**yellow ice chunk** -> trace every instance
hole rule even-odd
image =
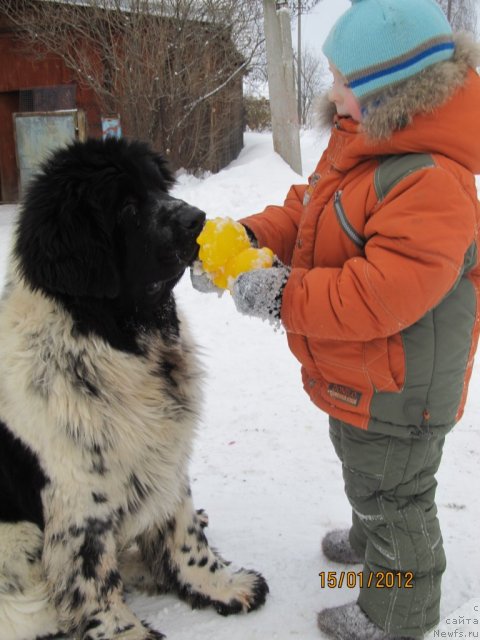
[[[253,269],[268,268],[272,266],[274,254],[268,247],[260,248],[255,248],[251,247],[244,250],[229,260],[225,266],[224,271],[228,283],[229,279],[234,279],[242,273],[249,271]]]
[[[266,247],[259,249],[251,247],[245,228],[239,223],[229,218],[216,218],[206,222],[202,231],[196,240],[200,246],[199,255],[203,268],[209,275],[215,285],[224,289],[228,288],[230,283],[241,273],[254,269],[271,267],[273,260],[273,252]]]
[[[222,268],[231,257],[250,247],[250,243],[245,228],[239,223],[229,218],[216,218],[206,222],[201,233],[197,239],[197,243],[200,245],[199,256],[205,270],[210,273]]]

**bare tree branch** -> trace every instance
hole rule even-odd
[[[308,47],[305,47],[302,54],[301,65],[302,82],[301,111],[301,124],[311,126],[313,123],[313,117],[312,108],[315,100],[326,88],[326,72],[322,58]],[[298,74],[298,68],[295,64],[295,70]]]
[[[307,13],[313,9],[321,0],[289,0],[289,3],[293,17],[298,17],[299,13],[303,14]]]
[[[452,26],[453,29],[457,31],[470,31],[471,33],[475,33],[477,24],[476,5],[474,0],[437,0],[438,3],[442,8]]]
[[[2,0],[1,10],[21,29],[22,40],[35,55],[57,54],[75,75],[77,81],[95,92],[103,113],[120,113],[124,127],[132,137],[146,140],[168,153],[175,165],[190,168],[201,165],[212,151],[214,142],[207,122],[226,131],[231,124],[230,105],[228,88],[240,80],[246,70],[256,65],[263,45],[263,37],[260,2],[253,0],[253,5],[232,0],[85,0],[80,3],[47,0]],[[213,104],[219,101],[226,107],[212,112]]]

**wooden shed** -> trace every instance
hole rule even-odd
[[[50,144],[53,135],[43,123],[51,123],[52,119],[42,120],[41,116],[58,115],[57,122],[70,117],[70,127],[74,127],[76,137],[101,137],[105,123],[112,114],[102,112],[101,104],[94,90],[85,83],[81,82],[67,66],[61,56],[44,50],[40,57],[23,37],[22,30],[8,19],[0,7],[0,202],[14,202],[19,198],[21,189],[21,178],[31,170],[24,166],[28,148],[38,151],[39,138]],[[154,146],[169,156],[173,168],[202,169],[217,172],[237,156],[243,146],[243,130],[244,124],[242,86],[242,73],[208,103],[208,111],[204,110],[201,121],[203,131],[200,143],[196,143],[195,149],[188,149],[188,160],[179,153],[179,145],[172,145],[173,149],[165,149],[160,142]],[[205,73],[215,73],[215,55],[205,64]],[[121,119],[122,134],[131,136],[128,120]],[[239,64],[239,56],[232,43],[232,64]],[[35,120],[27,118],[34,115],[39,117]],[[60,139],[63,130],[60,126]]]

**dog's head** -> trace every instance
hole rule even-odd
[[[136,296],[171,289],[194,258],[198,248],[196,240],[205,220],[205,213],[167,194],[174,181],[164,159],[142,143],[109,138],[104,141],[91,139],[84,143],[77,142],[54,153],[31,183],[21,208],[16,231],[14,252],[22,275],[34,289],[39,289],[54,295],[101,298],[116,298],[123,295]]]

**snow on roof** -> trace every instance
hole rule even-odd
[[[138,3],[131,0],[38,0],[41,2],[47,2],[54,4],[81,5],[80,6],[100,8],[115,10],[119,9],[126,12],[138,12]],[[175,12],[174,7],[170,6],[163,0],[145,0],[144,4],[148,13],[152,14],[161,15],[166,17],[174,15]],[[193,19],[203,20],[201,15],[192,15]]]

